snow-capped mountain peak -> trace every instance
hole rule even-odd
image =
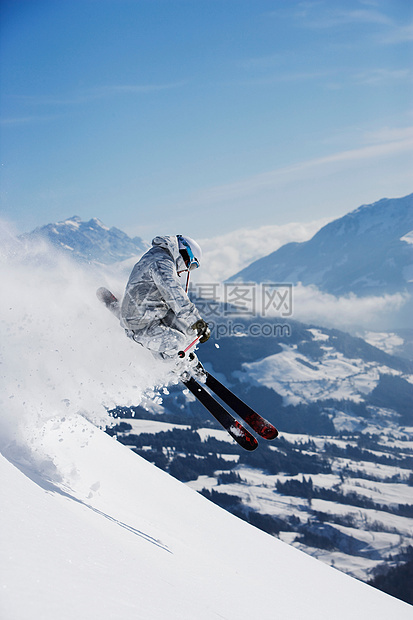
[[[148,244],[138,237],[130,238],[127,234],[115,227],[107,228],[98,218],[93,218],[88,221],[83,221],[80,217],[75,215],[65,220],[40,227],[20,237],[21,241],[27,241],[39,239],[44,239],[51,243],[56,249],[72,256],[77,260],[91,262],[97,262],[105,264],[109,264],[141,255],[147,248]]]

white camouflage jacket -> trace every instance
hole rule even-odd
[[[198,311],[183,289],[177,272],[187,270],[179,250],[177,236],[158,236],[152,240],[152,246],[135,265],[128,281],[121,307],[121,322],[124,328],[136,331],[144,329],[151,323],[155,321],[160,321],[169,315],[167,323],[171,323],[170,316],[172,310],[174,322],[179,324],[188,334],[192,325],[201,318]]]

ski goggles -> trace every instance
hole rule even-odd
[[[186,266],[189,271],[192,271],[200,266],[199,260],[195,257],[189,244],[181,237],[180,240],[184,248],[180,250],[183,256]]]

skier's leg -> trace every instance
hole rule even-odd
[[[163,321],[154,321],[143,329],[133,331],[133,339],[158,356],[164,358],[175,358],[178,351],[185,347],[189,337],[183,333],[164,324]]]

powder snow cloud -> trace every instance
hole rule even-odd
[[[30,448],[34,435],[40,432],[44,424],[56,417],[61,418],[80,413],[98,425],[104,426],[111,421],[106,410],[116,405],[137,405],[155,385],[162,385],[164,370],[159,368],[149,353],[125,337],[118,323],[99,303],[95,295],[98,286],[105,283],[102,271],[82,268],[44,243],[36,243],[24,248],[3,225],[1,229],[2,250],[0,256],[0,275],[4,293],[0,301],[0,447],[4,450],[12,450],[14,446]]]

